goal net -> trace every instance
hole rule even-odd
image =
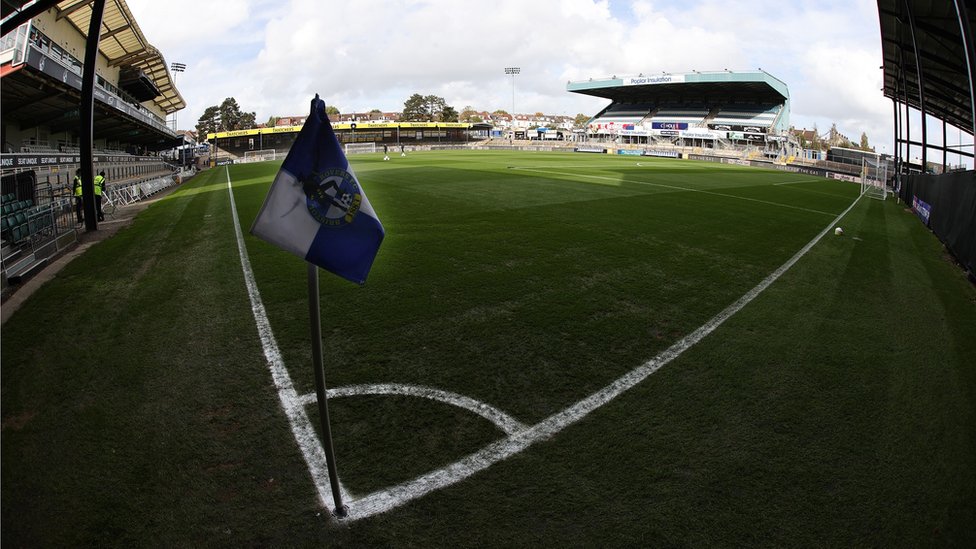
[[[888,173],[888,163],[878,157],[872,158],[868,157],[864,157],[862,161],[861,182],[861,193],[869,197],[884,200],[886,199],[889,191],[887,187]]]
[[[345,154],[364,153],[376,153],[376,145],[373,141],[369,143],[349,143],[345,144]]]
[[[268,150],[245,151],[243,161],[244,163],[253,162],[257,162],[276,159],[276,151],[273,149],[266,149]]]

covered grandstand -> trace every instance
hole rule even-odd
[[[103,10],[96,14],[93,3],[85,0],[4,3],[3,34],[0,44],[0,130],[2,134],[2,273],[4,282],[21,278],[76,242],[79,229],[72,196],[72,180],[77,170],[90,174],[106,172],[109,199],[119,205],[136,201],[174,183],[176,170],[157,154],[182,144],[183,138],[167,125],[167,116],[185,107],[162,54],[146,40],[124,0],[102,0]],[[84,229],[97,229],[96,215],[86,215]],[[95,43],[98,51],[92,50],[93,66],[88,68],[82,58]],[[100,30],[98,40],[88,39],[93,20]],[[91,74],[92,87],[85,93],[85,75]]]
[[[784,82],[763,71],[719,71],[627,76],[567,83],[567,91],[610,99],[610,103],[587,123],[587,134],[592,139],[651,145],[658,144],[713,149],[754,147],[773,155],[782,155],[789,145],[790,103],[788,87]]]
[[[492,125],[485,123],[432,122],[410,122],[368,121],[364,122],[331,122],[340,144],[373,144],[381,149],[384,145],[392,147],[404,146],[409,148],[465,144],[488,138]],[[303,126],[279,126],[209,133],[206,138],[211,145],[210,165],[243,160],[250,154],[263,151],[286,154]],[[266,158],[260,155],[256,158]]]

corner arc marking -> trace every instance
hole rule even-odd
[[[424,398],[455,406],[469,411],[490,421],[506,434],[510,436],[527,429],[525,425],[499,409],[486,403],[455,393],[423,386],[396,384],[361,384],[328,389],[326,393],[326,398],[334,398],[350,396],[378,395],[397,396],[406,396]],[[316,402],[316,396],[313,392],[301,397],[303,404],[310,404]]]

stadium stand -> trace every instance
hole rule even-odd
[[[402,144],[407,147],[467,144],[487,138],[492,126],[486,123],[430,122],[333,122],[332,125],[340,144],[361,143],[374,143],[380,148],[385,145],[398,147]],[[245,156],[248,152],[274,150],[279,154],[286,155],[302,126],[278,126],[267,128],[256,128],[245,130],[224,131],[207,134],[207,139],[214,147],[210,154],[210,165],[245,161]]]
[[[788,157],[798,145],[789,133],[789,92],[785,83],[762,71],[744,72],[717,71],[680,74],[667,74],[652,77],[643,75],[567,83],[568,91],[611,99],[611,103],[590,120],[587,126],[590,139],[630,144],[657,144],[662,142],[673,146],[737,150],[741,153],[757,150],[764,156]]]
[[[177,169],[158,154],[184,142],[167,124],[167,116],[185,107],[185,102],[176,89],[164,57],[144,37],[124,0],[107,0],[102,19],[102,31],[96,58],[91,149],[83,150],[79,105],[82,101],[83,55],[89,42],[87,32],[93,4],[79,0],[56,1],[45,0],[25,4],[4,20],[0,49],[0,129],[2,133],[2,257],[2,284],[24,277],[75,244],[81,227],[77,225],[72,194],[74,175],[90,157],[93,173],[106,172],[109,196],[120,206],[146,197],[176,182]]]

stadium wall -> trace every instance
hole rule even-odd
[[[924,224],[931,229],[968,273],[971,279],[976,280],[976,170],[940,175],[903,175],[899,195],[912,209]]]

